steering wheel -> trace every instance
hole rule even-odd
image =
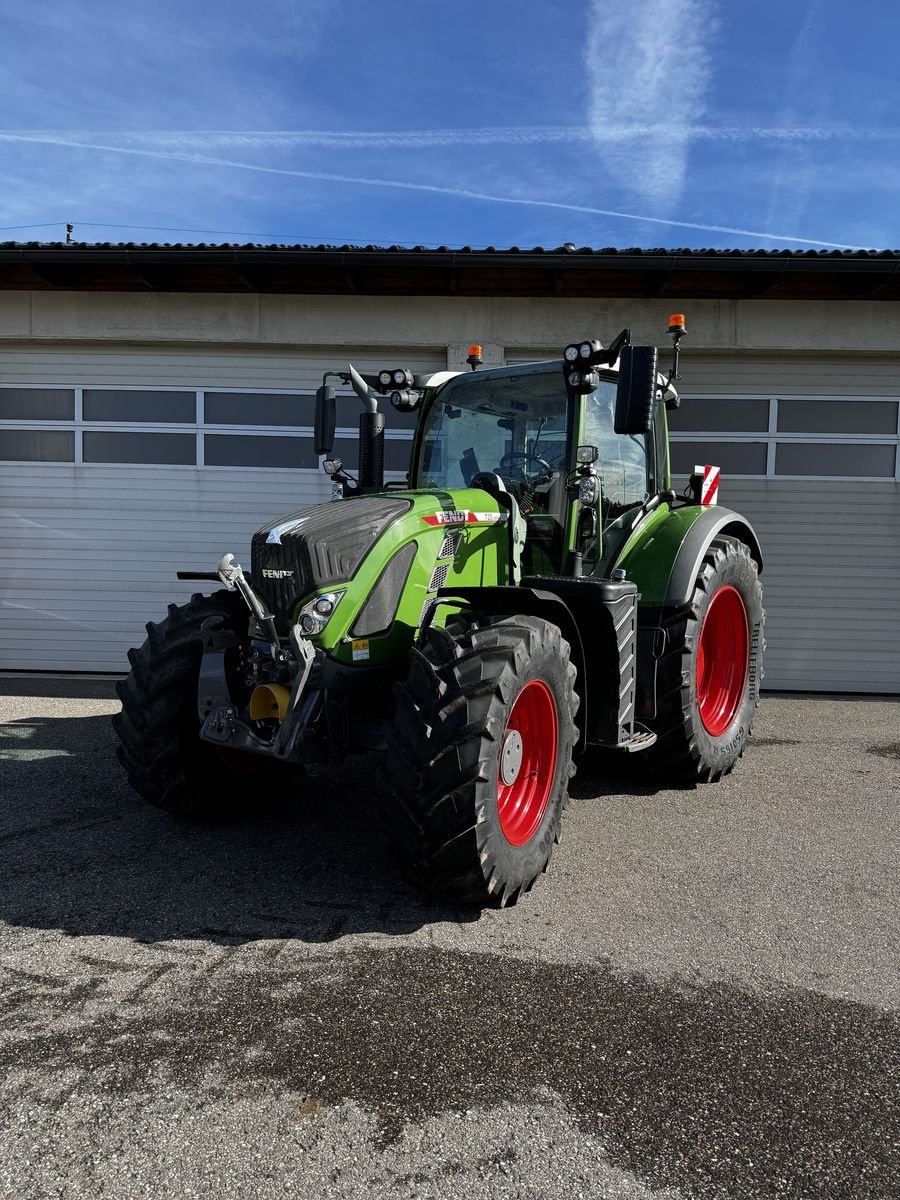
[[[499,466],[501,473],[505,470],[520,470],[525,481],[532,482],[539,482],[542,475],[548,479],[552,478],[554,469],[547,461],[530,452],[510,452],[502,456]],[[531,462],[537,463],[542,470],[538,476],[529,476],[526,465]]]

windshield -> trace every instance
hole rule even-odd
[[[559,366],[552,370],[534,371],[456,380],[445,386],[424,420],[418,486],[449,489],[467,487],[480,471],[498,474],[524,514],[528,525],[524,565],[526,573],[545,574],[562,570],[565,556],[565,533],[568,504],[565,481],[568,468],[566,387]]]
[[[451,382],[441,393],[424,422],[420,486],[452,488],[467,487],[474,475],[483,470],[499,474],[508,485],[542,472],[541,461],[553,468],[563,467],[566,454],[566,391],[560,371],[494,377],[484,376],[476,382]]]

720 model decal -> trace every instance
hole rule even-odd
[[[478,524],[482,523],[489,524],[506,522],[507,514],[494,512],[475,512],[467,510],[450,510],[424,516],[423,521],[428,524],[434,526],[472,524]]]

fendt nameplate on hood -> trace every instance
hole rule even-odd
[[[505,522],[508,518],[507,513],[493,512],[476,512],[465,510],[454,510],[452,511],[443,511],[433,514],[423,516],[422,520],[426,523],[435,526],[471,524],[492,524]]]

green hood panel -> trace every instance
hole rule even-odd
[[[293,520],[323,509],[333,536],[342,539],[378,520],[377,528],[369,533],[367,547],[343,580],[329,576],[329,584],[319,583],[298,596],[288,619],[295,619],[296,608],[320,591],[344,590],[344,594],[322,634],[312,639],[339,662],[360,667],[404,664],[428,600],[443,586],[488,586],[508,582],[508,516],[495,499],[480,489],[462,489],[453,491],[399,491],[338,501],[298,512]],[[353,637],[354,628],[371,620],[371,611],[360,617],[372,593],[384,588],[392,589],[390,600],[393,618],[386,630],[364,637]],[[397,604],[394,600],[401,571],[404,580]],[[253,581],[256,589],[258,570],[254,562]],[[407,549],[414,542],[415,554]]]

